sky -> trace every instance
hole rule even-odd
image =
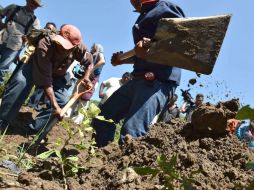
[[[198,93],[203,93],[205,96],[205,100],[213,103],[228,100],[234,98],[239,98],[242,105],[248,104],[254,107],[253,95],[254,91],[254,63],[252,55],[254,54],[253,47],[254,42],[253,38],[254,24],[251,12],[254,6],[254,0],[174,0],[173,2],[182,8],[187,17],[206,16],[211,16],[225,14],[233,14],[219,55],[212,74],[208,75],[202,75],[199,79],[194,72],[183,70],[181,84],[177,89],[176,93],[180,95],[180,89],[189,89],[193,97]],[[132,66],[128,65],[123,65],[115,67],[111,66],[110,61],[112,53],[122,50],[125,51],[132,49],[134,45],[132,37],[131,29],[139,14],[134,12],[129,0],[42,0],[44,7],[36,9],[35,13],[40,20],[42,27],[49,21],[55,22],[59,28],[63,24],[71,24],[75,25],[81,30],[84,42],[89,49],[94,42],[104,45],[104,53],[106,60],[106,64],[103,69],[100,79],[101,82],[111,77],[120,77],[125,71],[132,71]],[[25,5],[25,0],[17,0],[13,1],[7,0],[0,0],[0,5],[5,6],[14,3],[20,5]],[[197,82],[195,85],[188,87],[188,81],[193,78],[197,78]],[[99,100],[97,88],[93,98]],[[182,100],[181,95],[179,97],[179,104]]]

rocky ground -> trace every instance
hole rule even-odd
[[[66,182],[68,189],[74,190],[89,189],[101,189],[110,190],[119,189],[123,190],[128,189],[163,189],[166,179],[166,175],[161,172],[153,178],[149,175],[140,176],[133,170],[137,167],[143,167],[158,168],[158,163],[156,159],[163,154],[169,162],[173,156],[177,156],[175,168],[181,175],[181,179],[185,178],[191,178],[193,189],[201,190],[218,189],[243,189],[251,183],[254,179],[254,171],[246,168],[246,163],[254,160],[254,153],[250,151],[245,143],[240,141],[234,136],[226,135],[225,128],[222,130],[216,130],[218,126],[210,124],[211,120],[205,119],[202,123],[198,122],[192,124],[186,123],[180,120],[173,120],[170,124],[162,123],[158,123],[153,126],[147,136],[138,139],[134,139],[127,137],[126,144],[122,146],[112,143],[103,148],[91,152],[91,147],[85,150],[79,151],[67,146],[65,153],[67,155],[77,155],[79,158],[78,164],[84,167],[85,170],[72,177],[66,177]],[[56,160],[56,155],[53,155],[45,161],[33,158],[38,154],[53,147],[58,138],[65,139],[68,137],[65,129],[58,125],[50,132],[47,143],[38,147],[34,147],[26,154],[25,158],[29,158],[36,163],[30,170],[22,169],[22,173],[16,176],[4,168],[0,168],[0,189],[34,189],[51,190],[64,189],[64,181],[59,164]],[[26,136],[23,125],[32,115],[25,109],[19,116],[19,122],[9,130],[5,136],[1,145],[1,155],[17,155],[17,146],[32,140],[31,136]],[[196,113],[210,113],[207,115],[213,115],[211,110],[219,111],[217,118],[231,117],[235,110],[218,104],[217,106],[207,105],[207,112],[200,108]],[[87,130],[84,135],[85,142],[90,142],[92,133]],[[180,189],[180,182],[174,179],[173,183],[176,189]],[[207,122],[209,132],[203,131],[205,122]],[[71,141],[80,141],[80,136],[76,135]],[[76,125],[68,121],[68,125],[72,128],[76,128]],[[213,130],[220,131],[220,135],[214,135]],[[220,123],[225,123],[222,119]]]

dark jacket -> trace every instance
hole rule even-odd
[[[158,23],[161,18],[173,18],[184,17],[184,13],[179,7],[172,3],[166,0],[160,0],[154,4],[143,5],[141,13],[134,26],[133,27],[133,36],[135,45],[139,41],[143,39],[143,37],[153,39],[155,34]],[[162,65],[156,64],[137,57],[135,57],[134,69],[133,73],[140,73],[150,71],[154,72],[158,79],[165,81],[171,80],[179,84],[181,76],[181,71],[179,68]]]
[[[38,45],[33,56],[33,78],[36,86],[40,87],[52,85],[53,77],[60,77],[65,75],[67,70],[74,60],[76,60],[87,67],[91,64],[93,64],[93,59],[91,54],[83,44],[81,44],[70,50],[65,52],[59,52],[56,47],[56,44],[51,40],[52,36],[47,36],[39,41]]]

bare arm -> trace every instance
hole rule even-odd
[[[99,93],[99,97],[102,98],[104,97],[104,93],[103,93],[105,86],[103,83],[101,83]]]
[[[53,109],[53,113],[60,119],[62,119],[61,113],[61,109],[56,100],[54,93],[53,87],[51,86],[45,86],[44,89],[44,91],[46,95],[50,101]]]
[[[91,89],[93,86],[90,80],[90,78],[89,78],[93,70],[93,62],[92,64],[93,60],[92,55],[90,53],[86,52],[84,56],[84,60],[83,60],[82,64],[87,65],[84,75],[84,78],[83,76],[82,81],[86,84],[84,84],[86,87],[86,89]]]
[[[133,49],[129,51],[124,53],[122,52],[118,52],[113,54],[111,60],[112,65],[115,66],[120,65],[125,63],[126,64],[134,64],[134,60],[135,56],[145,59],[145,58],[150,46],[151,46],[151,39],[147,38],[143,38],[143,40],[141,40],[135,45],[134,49]]]
[[[93,72],[95,70],[104,64],[105,64],[105,60],[103,55],[100,53],[99,55],[99,59],[97,63],[93,68]]]
[[[124,53],[125,54],[127,53],[128,55],[128,52],[125,53],[121,52],[117,52],[113,54],[111,58],[111,64],[114,66],[125,64],[134,64],[134,57],[135,53],[133,56],[126,56],[129,57],[125,59],[122,57],[125,57]],[[132,54],[132,52],[129,53]],[[132,49],[131,51],[133,51]]]

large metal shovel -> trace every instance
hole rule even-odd
[[[145,58],[147,60],[154,63],[159,64],[177,67],[204,74],[211,74],[222,45],[223,40],[225,36],[231,16],[232,15],[218,15],[220,16],[201,17],[179,18],[164,18],[159,21],[154,38]],[[120,60],[125,60],[135,55],[135,50],[131,50],[119,56]]]
[[[68,102],[62,109],[60,115],[62,118],[67,111],[77,100],[81,98],[81,96],[93,89],[84,90],[83,83],[81,80],[76,87],[76,90],[71,98]],[[59,120],[59,118],[58,118],[52,114],[45,126],[40,130],[38,134],[35,138],[38,138],[35,141],[36,144],[38,144],[42,141],[41,140],[45,138],[48,133],[54,126]]]

